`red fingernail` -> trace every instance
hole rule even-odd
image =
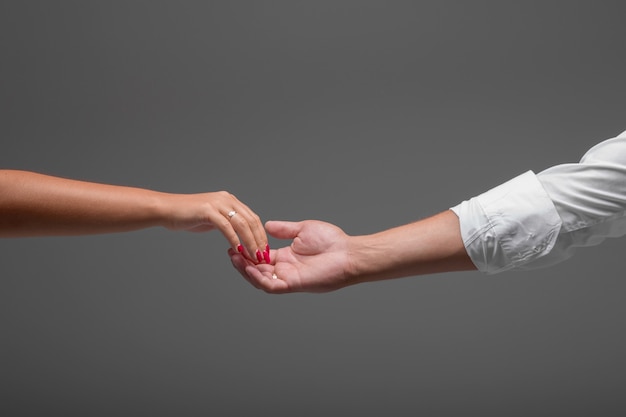
[[[237,244],[237,250],[239,253],[243,253],[243,247],[240,243],[238,246]]]
[[[267,264],[270,264],[270,258],[269,251],[264,251],[263,254],[264,259]]]
[[[269,244],[266,244],[266,250],[269,254],[270,248]]]
[[[258,249],[256,252],[256,255],[258,262],[262,262],[263,260],[263,258],[260,251]]]

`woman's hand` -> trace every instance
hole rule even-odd
[[[269,264],[270,260],[268,240],[262,223],[258,215],[229,192],[221,191],[197,194],[168,194],[165,199],[167,207],[164,226],[171,230],[184,230],[192,232],[203,232],[218,229],[229,242],[232,249],[242,254],[250,261],[257,263],[265,262]]]

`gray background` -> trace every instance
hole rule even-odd
[[[538,171],[557,163],[577,161],[587,148],[626,129],[624,118],[624,2],[596,1],[437,2],[384,1],[246,2],[1,2],[0,11],[0,166],[68,177],[175,192],[231,191],[266,219],[318,219],[337,223],[349,234],[370,233],[436,213],[529,169]],[[131,233],[88,237],[0,239],[0,411],[3,416],[58,415],[72,416],[197,415],[353,415],[612,416],[626,413],[624,313],[623,239],[579,252],[576,258],[547,270],[487,276],[474,272],[426,276],[358,286],[327,294],[268,295],[250,286],[231,268],[225,239],[217,232],[200,235],[154,229]]]

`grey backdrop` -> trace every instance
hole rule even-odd
[[[626,31],[623,2],[599,1],[434,1],[331,1],[305,2],[111,2],[0,2],[0,167],[173,192],[231,191],[265,219],[299,220],[313,218],[334,222],[351,234],[370,233],[436,213],[529,169],[538,171],[557,163],[577,161],[587,148],[626,129],[624,113]],[[324,295],[268,295],[250,286],[233,270],[225,253],[228,244],[218,232],[197,235],[154,229],[133,233],[89,237],[0,239],[0,411],[3,416],[61,415],[70,416],[322,415],[535,416],[625,415],[626,400],[624,240],[609,241],[549,270],[488,276],[477,273],[444,274],[367,284]]]

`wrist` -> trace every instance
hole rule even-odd
[[[385,272],[387,264],[390,259],[390,251],[385,249],[387,245],[384,240],[379,239],[376,234],[370,235],[353,236],[349,238],[348,247],[348,265],[346,273],[348,282],[352,285],[357,283],[377,280],[385,278]]]
[[[167,193],[155,193],[154,197],[151,203],[152,207],[151,208],[155,217],[156,225],[162,227],[172,230],[177,229],[176,218],[177,218],[176,211],[176,195]]]

